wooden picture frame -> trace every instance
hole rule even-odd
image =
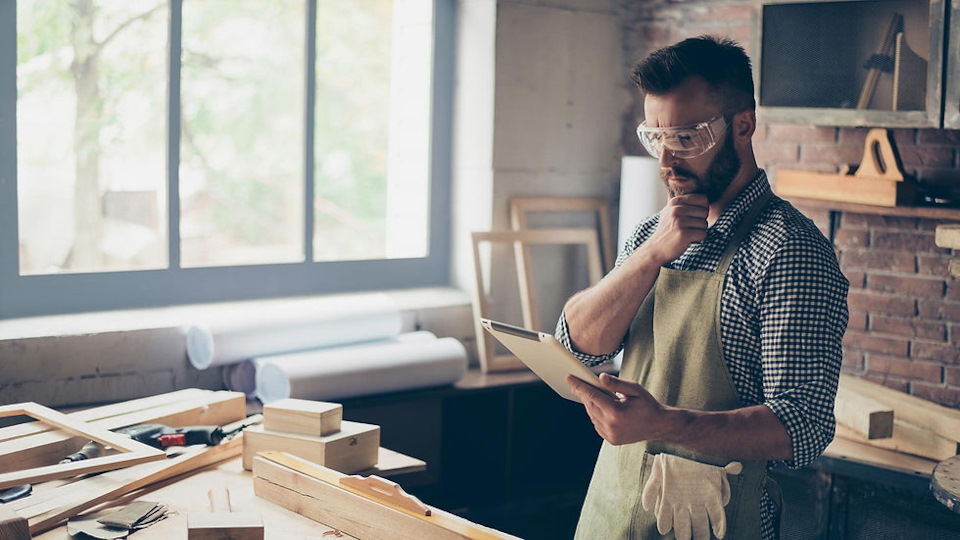
[[[27,402],[0,407],[0,418],[19,416],[27,416],[65,431],[73,435],[86,438],[117,450],[120,453],[74,462],[36,467],[0,474],[0,489],[86,474],[112,470],[166,458],[165,452],[134,440],[126,436],[96,427],[35,403]]]
[[[525,369],[525,365],[512,355],[497,355],[494,338],[483,329],[480,319],[489,317],[489,305],[484,290],[483,275],[479,247],[481,243],[513,243],[515,247],[523,247],[531,245],[585,245],[587,252],[589,277],[592,285],[604,277],[598,241],[596,231],[589,229],[539,229],[537,230],[490,232],[472,232],[472,243],[476,281],[474,289],[473,307],[477,349],[482,372],[489,372]],[[533,311],[535,307],[531,296],[532,278],[526,272],[526,267],[521,267],[518,258],[518,280],[524,324],[527,328],[536,328],[529,325],[534,318]]]
[[[517,197],[510,200],[511,227],[514,231],[537,230],[528,228],[526,213],[531,212],[596,212],[599,227],[593,230],[602,248],[603,274],[608,273],[613,269],[616,257],[616,247],[611,231],[609,213],[609,202],[603,197]],[[514,246],[518,274],[522,287],[526,286],[528,291],[527,300],[530,305],[529,312],[525,311],[524,327],[534,330],[540,329],[539,313],[537,309],[536,295],[532,285],[532,265],[529,246],[519,243]]]

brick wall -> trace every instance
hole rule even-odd
[[[843,370],[952,407],[960,407],[960,282],[948,276],[948,262],[952,254],[934,244],[936,220],[844,213],[801,207],[834,242],[842,270],[851,282],[849,299],[850,321],[844,344]],[[644,2],[621,0],[620,14],[626,74],[634,61],[655,48],[704,33],[725,35],[741,41],[750,53],[754,20],[753,2],[651,0]],[[775,184],[777,170],[783,168],[835,172],[841,164],[859,164],[867,129],[794,125],[760,124],[754,142],[758,163],[767,170]],[[923,183],[960,183],[960,131],[896,129],[893,136],[907,172]],[[622,145],[626,155],[643,155],[633,131],[642,116],[642,102],[638,95],[631,110],[624,115]]]

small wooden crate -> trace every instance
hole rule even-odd
[[[300,434],[312,436],[324,436],[333,434],[340,430],[343,412],[342,405],[335,403],[290,398],[263,405],[263,428],[269,431]]]
[[[254,458],[259,451],[277,451],[286,452],[326,467],[350,474],[375,466],[377,462],[380,442],[380,428],[376,425],[347,421],[343,421],[339,432],[330,435],[320,437],[269,431],[260,426],[255,426],[245,430],[243,440],[243,467],[251,471]]]

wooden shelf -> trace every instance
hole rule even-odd
[[[936,219],[960,222],[960,209],[936,207],[888,207],[813,199],[791,197],[785,199],[795,206],[802,208],[811,208],[854,213],[902,217],[909,217],[929,219]]]

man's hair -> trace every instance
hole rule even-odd
[[[728,38],[705,35],[685,40],[657,50],[636,64],[631,74],[631,78],[645,94],[662,95],[669,93],[690,76],[701,76],[708,84],[713,98],[720,107],[723,114],[732,114],[743,110],[756,108],[750,59],[740,44]]]

